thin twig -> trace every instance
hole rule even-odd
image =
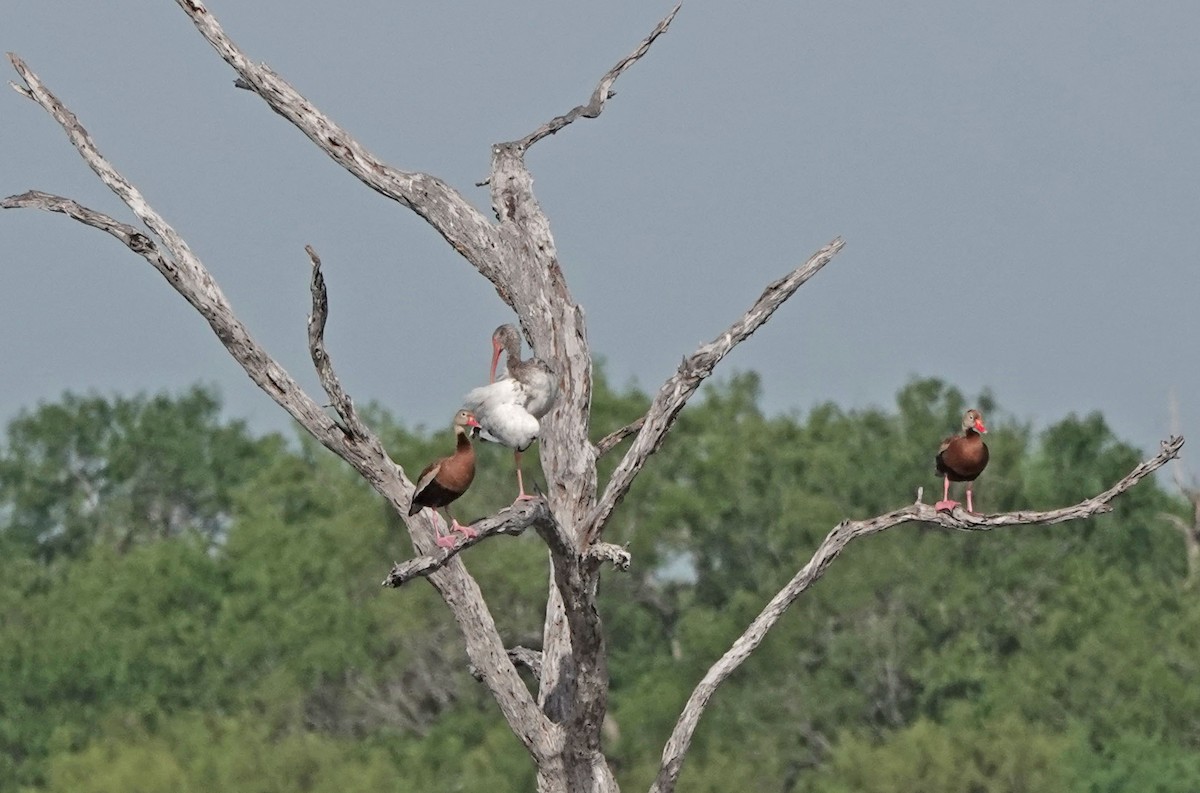
[[[310,289],[312,297],[312,310],[308,322],[308,335],[310,354],[320,382],[332,405],[342,420],[345,431],[357,438],[361,439],[373,436],[358,416],[351,397],[345,392],[336,374],[325,346],[324,337],[329,308],[326,284],[321,269],[321,260],[311,245],[306,245],[304,250],[308,253],[312,266]]]
[[[767,605],[724,655],[711,667],[691,694],[664,749],[659,773],[650,793],[673,793],[681,767],[699,720],[716,690],[754,651],[792,603],[818,580],[851,540],[877,533],[908,522],[924,522],[962,531],[987,531],[1004,526],[1053,524],[1090,517],[1112,511],[1111,501],[1178,455],[1184,441],[1181,436],[1164,441],[1158,455],[1141,463],[1110,488],[1073,506],[1044,512],[1025,511],[987,516],[970,514],[958,507],[952,512],[941,512],[928,505],[918,503],[868,520],[844,521],[832,529],[816,550],[810,560]]]
[[[597,458],[602,456],[615,447],[628,437],[638,432],[646,421],[646,417],[642,416],[636,420],[608,434],[595,444],[595,453]]]
[[[645,55],[656,39],[666,31],[682,6],[680,1],[656,26],[648,36],[631,52],[604,74],[586,105],[579,105],[563,115],[553,118],[525,137],[513,144],[521,149],[526,150],[541,139],[554,134],[580,118],[595,118],[599,116],[608,100],[616,95],[612,90],[613,84],[624,72]]]
[[[750,336],[768,320],[778,308],[806,282],[826,265],[844,246],[842,238],[836,238],[792,272],[770,284],[748,311],[715,340],[701,347],[682,361],[676,373],[663,384],[647,412],[637,437],[614,472],[584,527],[589,543],[598,539],[614,510],[626,494],[647,460],[660,446],[679,412],[720,361],[738,344]]]

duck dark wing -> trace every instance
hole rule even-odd
[[[989,459],[989,450],[978,435],[952,437],[944,441],[936,458],[936,471],[954,481],[973,481],[985,468]]]
[[[408,515],[415,515],[423,506],[440,506],[433,503],[431,488],[434,484],[434,480],[439,472],[445,459],[436,461],[423,469],[418,478],[414,488],[414,492]]]
[[[935,467],[937,474],[942,475],[946,473],[943,460],[943,455],[957,436],[948,436],[942,440],[937,452],[935,460]]]

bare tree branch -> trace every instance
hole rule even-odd
[[[575,107],[565,115],[556,117],[514,144],[522,149],[526,150],[541,139],[556,133],[579,118],[596,118],[602,112],[607,100],[616,95],[611,89],[616,80],[629,68],[646,54],[655,40],[667,30],[682,5],[682,0],[656,26],[634,51],[614,65],[601,79],[593,93],[588,104]]]
[[[11,88],[19,94],[32,101],[37,101],[32,91],[26,87],[10,81],[9,84]],[[13,53],[6,53],[10,59],[13,57]]]
[[[517,502],[493,515],[471,524],[478,536],[465,538],[451,549],[438,547],[430,553],[394,565],[381,585],[388,587],[399,587],[416,578],[427,576],[443,568],[456,556],[464,550],[477,544],[494,535],[505,535],[518,536],[531,526],[555,522],[544,499]]]
[[[246,86],[265,100],[271,109],[289,121],[331,158],[370,188],[412,210],[425,220],[500,290],[503,286],[502,273],[506,266],[493,225],[457,191],[439,179],[424,173],[403,171],[387,165],[306,99],[285,80],[263,64],[256,63],[238,48],[200,0],[176,0],[203,37],[238,74]]]
[[[1055,524],[1111,512],[1111,501],[1177,456],[1184,442],[1183,437],[1173,437],[1163,443],[1158,455],[1137,465],[1132,471],[1108,489],[1073,506],[1043,512],[1025,511],[987,516],[970,514],[958,507],[952,513],[937,511],[931,506],[920,503],[866,520],[844,521],[834,527],[818,547],[809,561],[766,606],[724,655],[711,667],[691,694],[664,749],[659,774],[650,789],[651,793],[673,793],[682,764],[700,718],[716,690],[754,651],[792,603],[821,577],[829,566],[853,539],[878,533],[904,523],[923,522],[963,531],[987,531],[1006,526]]]
[[[1,208],[32,208],[64,214],[82,223],[110,234],[147,261],[190,303],[203,315],[217,336],[254,382],[325,446],[349,461],[361,472],[368,463],[367,458],[353,453],[343,432],[271,357],[253,339],[238,319],[214,280],[170,227],[165,224],[133,188],[99,154],[74,116],[55,99],[13,55],[14,65],[35,82],[30,86],[38,101],[62,123],[81,152],[105,182],[134,209],[147,216],[161,231],[160,236],[170,239],[177,255],[174,260],[165,256],[150,237],[136,228],[63,197],[37,191],[9,197],[0,202]]]
[[[622,571],[628,571],[631,563],[631,554],[626,548],[609,543],[599,542],[589,546],[586,552],[586,557],[593,565],[598,566],[606,562],[610,564],[616,569]]]
[[[845,246],[842,238],[836,238],[792,272],[767,286],[762,294],[746,313],[715,340],[699,348],[681,363],[676,373],[661,386],[645,417],[637,437],[612,475],[599,501],[587,520],[585,528],[589,542],[598,539],[614,510],[626,494],[647,460],[660,446],[679,412],[720,361],[738,344],[750,336],[772,316],[776,309],[831,260]]]
[[[510,658],[516,665],[526,667],[535,678],[540,678],[542,670],[542,665],[543,661],[541,652],[523,647],[515,647],[508,650],[508,654]]]
[[[305,249],[312,263],[311,290],[313,306],[308,322],[309,349],[320,382],[336,411],[342,420],[344,431],[351,436],[362,439],[371,435],[358,416],[351,398],[345,391],[335,373],[324,343],[324,333],[328,316],[328,297],[320,259],[311,245],[306,245]]]
[[[542,652],[521,646],[510,648],[507,652],[508,657],[513,664],[518,667],[525,667],[535,679],[539,679],[542,672]],[[472,665],[469,670],[472,676],[478,680],[482,680],[482,674]]]
[[[597,457],[601,457],[619,444],[628,437],[638,432],[646,421],[646,417],[642,416],[633,422],[612,432],[605,436],[595,444],[595,453]]]

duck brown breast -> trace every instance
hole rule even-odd
[[[964,436],[957,436],[947,439],[936,458],[937,472],[956,482],[973,481],[986,467],[989,457],[989,450],[980,435],[973,431]]]

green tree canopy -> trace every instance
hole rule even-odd
[[[198,388],[179,396],[101,399],[70,396],[20,416],[9,426],[0,481],[8,553],[0,558],[0,788],[55,791],[326,791],[455,789],[472,793],[532,789],[534,769],[463,662],[461,640],[431,587],[379,588],[389,562],[412,552],[391,511],[353,474],[314,442],[255,435],[239,422],[224,420],[215,394]],[[711,706],[681,780],[681,790],[720,791],[757,787],[802,793],[909,790],[1051,791],[1188,790],[1196,777],[1200,609],[1180,586],[1185,573],[1182,543],[1158,518],[1172,498],[1148,481],[1101,521],[969,536],[909,526],[854,544],[819,585],[806,593]],[[625,501],[610,536],[633,550],[633,569],[604,576],[600,602],[609,644],[612,700],[604,737],[622,786],[642,790],[657,770],[659,750],[692,686],[838,520],[875,514],[940,490],[931,457],[969,403],[987,411],[992,462],[977,484],[978,504],[989,511],[1065,504],[1092,494],[1126,471],[1139,456],[1097,417],[1068,417],[1041,432],[1007,417],[986,393],[971,399],[936,379],[912,381],[889,409],[820,405],[803,415],[765,415],[756,376],[747,373],[705,390]],[[546,548],[531,536],[500,539],[464,553],[510,645],[540,646]],[[512,457],[505,449],[481,446],[479,479],[458,506],[467,519],[492,512],[512,498]],[[450,450],[450,429],[413,430],[370,408],[392,457],[411,468]],[[613,389],[600,374],[594,396],[595,438],[639,416],[649,399],[635,388]]]
[[[223,420],[216,392],[198,385],[179,395],[116,397],[65,395],[62,400],[21,414],[9,424],[0,458],[0,535],[9,547],[46,558],[59,554],[76,554],[98,543],[123,550],[136,543],[192,532],[210,542],[220,539],[229,522],[232,492],[282,444],[278,435],[255,439],[241,420]]]

